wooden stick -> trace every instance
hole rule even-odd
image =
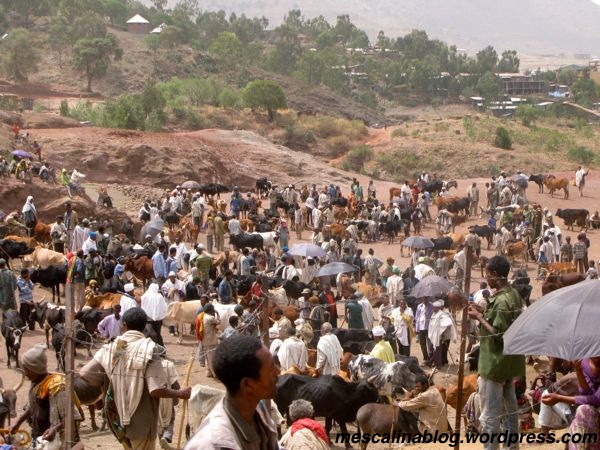
[[[183,400],[181,421],[179,425],[177,444],[176,449],[179,450],[181,449],[181,440],[183,432],[183,426],[185,419],[187,407],[188,399]],[[184,382],[183,387],[187,387],[188,386],[192,368],[195,357],[191,357],[188,363]]]

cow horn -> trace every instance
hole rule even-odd
[[[370,377],[367,379],[367,383],[372,384],[373,384],[376,378],[375,374],[374,376]]]
[[[15,392],[16,393],[22,386],[24,382],[25,376],[23,372],[21,378],[19,382],[13,389]]]

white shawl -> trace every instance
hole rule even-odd
[[[374,321],[374,311],[368,299],[362,298],[358,302],[362,307],[362,314],[363,324],[366,329],[370,331],[373,327]]]
[[[428,336],[435,350],[440,344],[442,340],[447,340],[448,338],[453,341],[456,341],[457,337],[457,332],[456,327],[452,318],[446,311],[441,310],[433,313],[429,325]],[[445,332],[449,331],[449,335]],[[443,335],[446,339],[442,339]]]
[[[158,284],[152,283],[146,292],[141,296],[141,308],[144,310],[151,321],[160,321],[166,316],[167,310],[167,305],[163,295],[160,294]]]
[[[340,369],[340,360],[343,354],[343,350],[337,337],[332,334],[325,334],[319,340],[317,346],[317,368],[322,368],[322,375],[336,375]]]
[[[303,341],[296,336],[291,336],[283,341],[278,352],[278,357],[282,370],[288,370],[293,365],[297,365],[299,369],[303,371],[306,369],[306,365],[308,361],[308,352],[306,346]]]
[[[144,375],[148,362],[152,359],[155,347],[155,343],[138,331],[127,331],[112,343],[102,348],[95,356],[96,361],[101,364],[111,381],[115,402],[121,423],[125,426],[129,425],[132,416],[136,410],[142,397],[144,386]]]

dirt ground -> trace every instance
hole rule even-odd
[[[528,189],[528,196],[531,201],[538,202],[555,212],[557,208],[571,207],[586,208],[592,212],[598,209],[598,190],[600,186],[600,174],[590,171],[584,197],[580,199],[575,188],[571,188],[571,198],[565,201],[560,194],[552,199],[548,194],[538,194],[535,184]],[[178,344],[164,330],[164,334],[169,357],[173,359],[182,378],[189,360],[196,355],[195,339],[191,336],[185,336],[182,344]],[[116,442],[109,432],[92,433],[88,418],[81,426],[81,437],[89,448],[105,449],[114,448]],[[382,242],[374,244],[359,244],[362,249],[374,248],[376,256],[384,260],[389,256],[396,258],[396,262],[403,270],[409,263],[408,256],[400,257],[398,240],[392,245]],[[450,349],[451,363],[448,368],[435,376],[436,383],[455,382],[458,358],[458,345],[453,343]],[[3,350],[0,356],[0,375],[5,387],[13,386],[18,380],[20,375],[16,370],[5,368],[6,356]],[[201,383],[216,386],[218,383],[206,377],[205,369],[194,362],[191,375],[191,384]],[[43,342],[43,332],[37,329],[33,332],[27,331],[24,336],[22,349],[26,350],[36,343]],[[115,185],[109,185],[109,192],[114,195],[116,208],[134,209],[127,197],[115,189]],[[590,257],[597,260],[600,256],[600,246],[596,231],[590,229],[589,234],[592,244],[590,251]],[[530,262],[528,268],[532,280],[533,290],[532,299],[539,298],[541,284],[535,280],[535,264]],[[475,180],[481,187],[485,180],[481,179],[459,180],[458,194],[463,195],[468,185]],[[378,197],[385,200],[389,188],[394,183],[377,182]],[[480,269],[476,266],[472,272],[471,291],[475,290],[481,280]],[[26,387],[19,392],[18,407],[20,413],[26,401]],[[49,292],[41,288],[37,288],[35,294],[36,300],[49,297]],[[77,368],[83,365],[88,359],[80,349],[76,361]],[[56,369],[56,360],[53,351],[48,351],[49,369]],[[434,227],[430,224],[425,226],[424,235],[434,237]],[[567,231],[562,225],[562,220],[557,220],[565,236],[569,235],[574,238],[577,232]],[[465,231],[467,225],[483,222],[480,218],[470,220],[460,231]],[[413,343],[412,355],[420,355],[417,344]],[[528,365],[528,382],[532,379],[535,373]],[[535,446],[540,449],[560,448],[556,445]],[[380,449],[387,448],[387,445],[372,445],[368,448]],[[368,178],[357,176],[362,184],[368,184]],[[93,198],[95,187],[90,184],[88,191]],[[450,424],[454,423],[454,413],[449,411]],[[307,241],[310,233],[304,232],[302,241]],[[557,173],[557,175],[572,177],[573,173]],[[478,448],[479,446],[463,444],[464,448]],[[484,250],[483,254],[492,255],[492,251]],[[200,241],[204,241],[206,236],[200,235]],[[342,186],[343,191],[347,192],[348,186]],[[295,243],[294,235],[290,240]],[[340,304],[340,313],[344,308]]]

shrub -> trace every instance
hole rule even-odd
[[[350,144],[349,138],[345,136],[335,136],[327,139],[327,146],[328,152],[330,156],[337,157],[349,150]]]
[[[217,99],[217,102],[219,106],[227,108],[234,108],[238,106],[240,101],[240,97],[237,92],[233,91],[234,90],[228,88],[224,88],[219,95]]]
[[[345,162],[347,162],[350,169],[358,172],[362,170],[365,162],[373,156],[373,152],[371,148],[367,145],[359,145],[351,150],[345,158]]]
[[[464,117],[463,118],[463,126],[468,137],[473,140],[475,139],[475,131],[473,118],[470,116],[466,116]]]
[[[539,116],[537,110],[534,106],[530,105],[522,105],[517,108],[516,115],[521,122],[524,126],[529,127],[535,123]]]
[[[313,132],[301,126],[295,125],[297,126],[288,126],[283,137],[283,145],[293,149],[305,149],[311,144],[315,143],[316,138]]]
[[[507,129],[503,127],[498,127],[496,130],[496,135],[494,145],[499,148],[506,149],[512,149],[512,140],[509,133]]]
[[[69,116],[69,108],[68,101],[65,99],[61,100],[61,101],[59,109],[60,113],[61,116],[65,117]]]
[[[567,153],[567,159],[578,162],[584,164],[589,164],[593,162],[596,156],[595,153],[584,146],[571,146]]]
[[[406,137],[408,136],[408,132],[405,129],[401,128],[395,128],[390,136],[394,139],[400,137]]]

